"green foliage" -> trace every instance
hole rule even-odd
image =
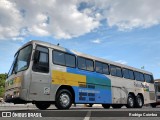
[[[0,97],[3,97],[5,90],[5,82],[7,75],[8,74],[0,74]]]

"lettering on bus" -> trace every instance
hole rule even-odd
[[[79,89],[79,92],[83,92],[90,93],[100,93],[100,91],[90,90],[85,90]]]

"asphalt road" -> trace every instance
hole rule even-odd
[[[144,106],[143,108],[139,109],[133,108],[135,109],[129,109],[125,107],[123,107],[120,109],[114,109],[112,108],[108,109],[104,109],[100,106],[96,106],[96,105],[91,108],[89,107],[84,107],[84,105],[77,105],[76,107],[72,106],[69,110],[57,110],[53,104],[49,109],[45,110],[41,110],[37,109],[34,105],[30,104],[24,105],[4,104],[0,104],[0,116],[4,115],[2,116],[4,117],[0,117],[0,119],[5,120],[36,120],[34,119],[43,120],[87,120],[107,120],[105,119],[114,120],[116,119],[121,120],[126,120],[130,119],[135,120],[141,118],[139,119],[149,120],[153,119],[155,120],[159,120],[160,116],[160,109],[159,105],[157,108],[152,108],[149,106]],[[12,117],[7,117],[6,116],[7,113],[7,116],[9,115]]]

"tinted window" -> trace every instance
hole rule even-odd
[[[145,77],[145,81],[149,83],[154,83],[154,82],[151,75],[149,75],[145,74],[144,77]]]
[[[93,61],[91,60],[86,59],[86,64],[87,70],[91,71],[95,70],[94,69]]]
[[[33,71],[40,72],[48,73],[49,71],[49,52],[48,48],[40,46],[37,46],[36,49],[37,51],[38,49],[39,53],[38,61],[34,61],[33,67]]]
[[[138,72],[134,72],[135,78],[136,80],[140,80],[140,77]]]
[[[138,81],[144,81],[144,79],[143,74],[138,72],[134,72],[135,76],[135,79]]]
[[[154,80],[153,75],[150,75],[151,79],[151,83],[154,83]]]
[[[86,68],[85,58],[79,57],[78,58],[78,68],[83,69],[85,70]]]
[[[26,70],[28,68],[31,54],[32,48],[32,46],[30,45],[20,50],[18,54],[16,62],[14,67],[14,71],[17,72],[24,70]]]
[[[75,67],[75,59],[76,61],[75,56],[67,54],[65,54],[66,66],[73,67]]]
[[[95,62],[96,72],[102,73],[102,68],[103,70],[102,66],[102,63],[98,62]]]
[[[109,68],[108,64],[103,64],[103,73],[108,75],[109,73]]]
[[[129,75],[129,70],[127,69],[123,69],[123,77],[129,79],[130,78]]]
[[[110,68],[111,75],[116,76],[116,67],[111,65]]]
[[[133,80],[134,80],[134,74],[132,70],[129,70],[129,78]]]
[[[48,54],[46,53],[40,52],[39,61],[39,62],[46,63],[48,62]]]
[[[139,75],[140,75],[140,80],[143,81],[144,81],[144,76],[141,72]]]
[[[14,58],[14,60],[10,69],[8,73],[8,76],[12,75],[14,67],[17,57],[18,54],[16,54]]]
[[[111,65],[110,68],[111,72],[110,70],[111,74],[111,75],[115,76],[122,77],[122,72],[120,67],[115,66]]]
[[[43,47],[41,46],[37,46],[36,50],[47,53],[48,52],[48,48]]]
[[[61,65],[65,65],[65,54],[63,52],[57,51],[53,51],[53,63]]]
[[[122,77],[122,72],[120,67],[116,67],[116,76],[121,77]]]

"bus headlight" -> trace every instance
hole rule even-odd
[[[19,97],[19,91],[14,91],[13,97],[14,96],[15,97]]]

